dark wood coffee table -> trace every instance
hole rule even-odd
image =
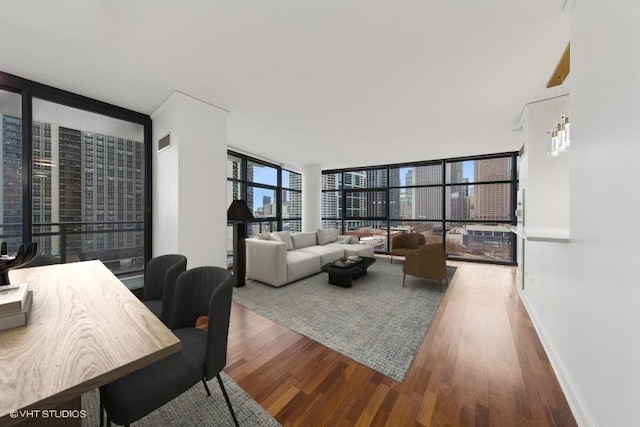
[[[352,287],[353,280],[367,273],[367,268],[373,264],[376,260],[374,257],[362,257],[363,260],[349,267],[339,267],[334,265],[333,262],[322,265],[322,271],[328,273],[328,282],[333,285],[348,288]]]

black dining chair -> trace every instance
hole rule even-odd
[[[186,256],[175,254],[156,256],[148,262],[145,270],[143,290],[143,302],[151,312],[161,319],[166,326],[172,328],[173,301],[176,283],[179,275],[186,270],[187,260]]]
[[[206,381],[216,376],[235,425],[240,426],[220,375],[226,364],[227,342],[231,305],[232,292],[235,279],[227,270],[217,267],[198,267],[182,273],[178,279],[175,292],[174,317],[175,328],[172,332],[181,340],[181,350],[144,368],[127,375],[100,388],[100,400],[107,414],[107,426],[112,421],[117,424],[128,425],[138,420],[177,397],[201,381],[204,385],[207,395],[211,395]],[[208,316],[208,331],[195,327],[198,316]]]

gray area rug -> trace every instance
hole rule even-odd
[[[154,427],[158,426],[179,427],[208,426],[215,427],[234,426],[232,418],[217,381],[214,377],[208,384],[212,396],[208,397],[203,385],[199,383],[172,401],[138,421],[132,424],[133,427]],[[222,372],[222,378],[239,422],[242,427],[276,427],[281,425],[261,407],[233,381]],[[96,389],[82,395],[82,408],[87,410],[87,418],[82,420],[82,427],[99,427],[99,393]]]
[[[402,261],[398,260],[391,264],[388,258],[378,258],[365,275],[355,280],[352,288],[342,288],[328,284],[328,274],[320,273],[277,289],[255,281],[248,281],[246,286],[234,289],[233,300],[256,313],[261,314],[397,381],[403,381],[418,348],[443,297],[438,283],[408,276],[404,289],[402,285]],[[456,267],[447,267],[450,282]]]

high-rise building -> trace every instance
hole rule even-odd
[[[322,190],[331,190],[322,192],[321,207],[321,218],[336,218],[338,217],[340,202],[340,191],[333,191],[340,189],[340,183],[338,182],[338,178],[336,174],[322,174],[321,181]],[[322,221],[322,226],[332,228],[335,226],[335,222],[327,219]]]
[[[32,133],[33,183],[32,189],[33,239],[38,242],[41,252],[56,255],[65,255],[67,261],[91,259],[100,259],[117,270],[130,266],[141,266],[144,262],[144,232],[133,230],[142,228],[137,222],[144,221],[144,148],[142,142],[79,130],[48,123],[34,121]],[[2,224],[21,222],[22,201],[20,172],[21,154],[21,119],[0,115],[2,122],[2,170],[4,182],[4,190],[2,194]],[[20,244],[22,240],[20,232],[15,243]],[[18,186],[20,193],[13,190]]]
[[[347,218],[361,218],[367,216],[367,200],[365,194],[360,191],[345,191],[345,214]],[[344,189],[362,189],[366,187],[366,173],[361,171],[355,172],[344,172]],[[365,224],[361,221],[349,221],[349,227],[354,228],[358,227],[362,224]],[[342,201],[338,199],[338,210],[341,210]]]
[[[289,182],[282,184],[293,190],[301,190],[299,191],[292,191],[288,192],[289,196],[289,200],[287,206],[286,216],[289,218],[302,218],[302,195],[301,191],[302,187],[302,175],[294,172],[289,172]],[[290,222],[289,227],[290,231],[301,231],[301,222]],[[284,207],[283,205],[283,217],[285,216]]]
[[[463,220],[468,219],[465,215],[465,195],[468,190],[468,186],[464,185],[454,185],[447,187],[446,208],[446,219],[455,220]],[[463,175],[463,162],[454,162],[446,164],[446,178],[448,183],[461,183],[465,182]]]
[[[22,178],[21,174],[22,162],[22,122],[20,118],[0,114],[1,129],[0,140],[2,147],[0,154],[0,165],[3,185],[0,194],[2,198],[2,208],[0,212],[0,223],[3,227],[0,231],[4,237],[3,239],[7,244],[9,251],[15,251],[22,243]]]
[[[486,184],[484,185],[476,185],[474,189],[474,215],[476,220],[507,220],[511,218],[511,184]],[[506,180],[511,180],[510,157],[488,159],[475,162],[474,177],[475,182],[480,182]]]
[[[416,219],[440,219],[442,216],[442,198],[439,196],[440,190],[431,188],[415,188],[412,193],[412,217]],[[421,166],[413,168],[413,173],[414,185],[419,186],[425,185],[442,184],[442,170],[440,166],[430,166]]]

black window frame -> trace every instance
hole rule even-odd
[[[301,221],[302,217],[294,217],[282,218],[282,194],[283,190],[299,193],[302,199],[302,188],[299,190],[292,188],[283,186],[282,179],[283,171],[296,174],[302,176],[299,172],[284,168],[280,165],[276,164],[241,153],[231,150],[227,150],[227,159],[234,157],[240,161],[240,174],[239,178],[229,177],[227,172],[227,181],[235,184],[239,184],[240,190],[239,198],[247,201],[247,191],[249,187],[275,191],[274,192],[276,200],[273,203],[275,207],[275,214],[267,217],[257,217],[253,220],[247,222],[248,227],[254,224],[259,224],[260,233],[263,231],[262,224],[276,224],[276,230],[269,226],[269,231],[281,231],[283,228],[283,222],[288,221]],[[265,184],[253,181],[248,178],[248,166],[249,162],[276,169],[276,176],[277,180],[276,185]],[[233,224],[229,221],[228,226]]]
[[[336,174],[337,189],[326,189],[321,184],[322,194],[339,192],[340,203],[338,209],[337,217],[321,216],[322,224],[334,223],[339,225],[339,234],[346,234],[346,221],[386,221],[387,237],[386,248],[390,247],[390,231],[393,222],[438,223],[442,232],[442,242],[446,251],[447,240],[446,235],[449,224],[509,225],[511,227],[516,226],[515,208],[518,184],[517,165],[519,152],[504,152],[492,154],[393,164],[351,168],[322,170],[322,174]],[[468,219],[453,219],[447,217],[447,189],[454,187],[467,187],[490,185],[494,184],[507,184],[511,186],[509,192],[510,202],[508,219],[502,220]],[[391,218],[390,195],[391,190],[409,189],[414,188],[441,188],[440,200],[441,210],[438,218]],[[447,182],[447,166],[453,163],[480,160],[500,159],[498,158],[509,158],[511,171],[510,179],[464,182]],[[386,217],[356,217],[347,214],[346,198],[349,193],[365,191],[382,191],[386,191]],[[391,171],[396,168],[430,166],[440,165],[441,181],[437,184],[416,184],[415,180],[411,185],[391,185]],[[353,172],[365,172],[386,168],[386,175],[387,183],[386,187],[345,188],[346,173]],[[479,259],[447,254],[448,259],[507,265],[516,265],[517,253],[516,236],[511,231],[509,236],[511,249],[509,260],[494,260],[486,258]],[[387,249],[378,253],[390,253]]]
[[[21,94],[22,102],[22,192],[23,199],[22,238],[24,243],[31,241],[33,237],[32,187],[33,117],[33,102],[34,98],[101,115],[111,118],[138,124],[143,127],[144,158],[145,158],[144,197],[143,233],[144,265],[151,259],[152,239],[152,118],[148,115],[64,90],[33,81],[24,78],[0,71],[0,89]],[[116,273],[119,276],[138,274],[145,270],[143,265],[139,270]]]

